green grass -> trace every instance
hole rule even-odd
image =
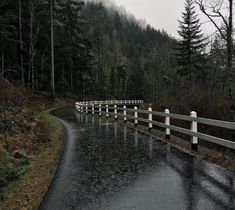
[[[4,150],[0,150],[0,200],[2,200],[5,194],[4,193],[4,188],[10,183],[13,181],[18,179],[21,175],[25,174],[30,167],[30,164],[28,160],[17,160],[12,157],[8,152]]]
[[[53,177],[59,162],[59,158],[64,145],[63,136],[64,130],[62,124],[49,114],[48,114],[50,110],[46,111],[35,113],[35,117],[39,119],[46,127],[46,135],[50,143],[32,159],[30,159],[30,167],[24,175],[18,176],[15,180],[10,182],[4,189],[4,199],[0,203],[0,209],[9,209],[7,210],[16,209],[37,209],[44,195],[47,191],[49,185]],[[8,164],[0,164],[0,170],[4,167],[6,172],[11,166],[12,162],[11,160],[14,159],[10,155],[3,153],[2,156],[2,161]],[[0,160],[1,158],[1,152],[0,154]],[[22,171],[24,170],[22,167]]]
[[[48,111],[44,111],[36,114],[36,117],[41,121],[46,123],[48,128],[49,133],[56,132],[61,125],[60,122],[53,117],[49,115],[49,112],[52,110],[46,110]]]

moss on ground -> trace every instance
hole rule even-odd
[[[1,201],[4,197],[4,187],[6,187],[7,186],[9,182],[16,180],[18,178],[28,170],[30,166],[29,163],[29,161],[24,159],[20,160],[14,159],[9,153],[4,150],[0,150],[0,199]]]
[[[32,210],[36,210],[40,204],[44,195],[47,191],[57,167],[64,142],[63,139],[63,126],[54,118],[47,113],[49,112],[39,112],[36,117],[44,124],[47,129],[45,129],[46,134],[49,140],[46,147],[40,150],[37,154],[30,158],[30,166],[25,174],[24,174],[8,184],[4,189],[4,195],[0,204],[0,209],[3,210]],[[7,153],[3,155],[7,163],[4,167],[6,171],[11,167],[12,161],[9,160],[13,158]]]

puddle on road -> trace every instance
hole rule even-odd
[[[101,123],[101,126],[112,125],[114,125],[114,123]]]

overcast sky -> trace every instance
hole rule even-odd
[[[145,19],[147,23],[158,29],[164,29],[170,34],[175,37],[178,37],[177,31],[178,29],[178,24],[179,26],[177,19],[181,19],[181,14],[183,10],[184,12],[184,0],[115,0],[118,5],[121,5],[125,7],[127,11],[135,15],[137,19]],[[203,29],[205,34],[210,35],[215,31],[214,27],[210,24],[206,23],[208,24],[203,24]],[[201,22],[203,23],[207,21],[206,17],[202,14],[200,13]]]

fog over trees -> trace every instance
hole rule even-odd
[[[179,39],[172,38],[167,32],[155,29],[143,21],[139,20],[121,8],[116,6],[113,1],[88,1],[84,2],[79,0],[37,0],[21,1],[3,0],[0,4],[0,29],[1,77],[9,80],[12,84],[19,85],[35,94],[69,95],[75,96],[81,100],[90,99],[123,99],[127,98],[140,99],[155,103],[159,107],[171,107],[177,111],[186,112],[191,109],[197,109],[201,114],[208,115],[207,109],[223,110],[222,115],[217,117],[228,118],[234,116],[235,85],[234,78],[234,34],[232,0],[227,0],[228,7],[223,8],[223,16],[220,12],[223,3],[209,6],[203,1],[185,0],[185,11],[182,11],[182,17],[179,21]],[[199,8],[208,17],[208,21],[219,31],[211,37],[206,37],[201,29],[201,23],[197,13]],[[215,16],[221,17],[223,23],[212,22]]]

